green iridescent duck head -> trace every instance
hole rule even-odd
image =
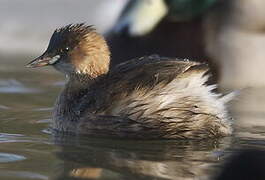
[[[164,0],[167,5],[169,12],[168,14],[171,19],[178,21],[187,21],[197,17],[205,13],[213,4],[217,2],[217,0]]]

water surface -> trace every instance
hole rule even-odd
[[[230,155],[236,153],[243,148],[253,148],[261,150],[265,150],[265,131],[263,95],[263,90],[256,90],[252,91],[254,95],[248,100],[238,100],[231,106],[235,120],[234,124],[235,132],[233,136],[216,140],[198,141],[160,140],[154,141],[117,140],[98,138],[51,135],[47,129],[51,120],[51,113],[54,101],[60,90],[62,88],[64,77],[56,72],[52,68],[34,69],[27,69],[23,66],[33,56],[26,56],[18,58],[11,58],[1,57],[0,80],[0,179],[11,180],[27,180],[32,179],[36,180],[59,179],[65,180],[70,179],[210,179],[218,174],[222,168],[223,164]]]

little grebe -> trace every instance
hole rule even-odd
[[[172,138],[199,139],[225,136],[231,134],[231,118],[228,113],[225,104],[232,98],[231,94],[224,97],[211,91],[217,87],[214,85],[206,85],[209,75],[207,74],[208,68],[206,64],[191,61],[172,58],[166,58],[155,55],[134,59],[118,65],[109,71],[110,53],[108,47],[103,37],[97,33],[93,27],[82,24],[71,24],[54,31],[50,41],[47,50],[39,57],[28,64],[27,67],[39,67],[49,65],[53,66],[67,76],[67,82],[56,103],[53,116],[53,128],[59,131],[72,133],[121,137],[149,139],[152,138]]]

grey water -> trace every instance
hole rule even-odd
[[[263,108],[257,103],[261,102],[257,100],[263,97],[263,90],[255,91],[253,102],[247,100],[243,101],[239,100],[231,105],[232,114],[235,118],[234,123],[235,131],[233,136],[215,140],[199,141],[161,140],[146,141],[132,140],[117,140],[102,138],[79,137],[71,136],[60,136],[51,134],[48,128],[51,121],[51,113],[55,99],[63,85],[64,77],[50,67],[39,69],[29,69],[25,68],[25,63],[34,57],[31,55],[18,56],[1,57],[0,76],[0,179],[9,180],[22,180],[37,179],[42,180],[55,179],[59,180],[82,179],[211,179],[219,173],[229,156],[245,148],[253,148],[261,150],[265,150],[265,125]],[[252,109],[246,106],[251,105]]]

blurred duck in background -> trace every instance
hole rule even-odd
[[[112,64],[114,65],[128,59],[149,54],[155,53],[165,56],[169,56],[190,58],[199,61],[207,61],[214,69],[215,78],[220,73],[221,87],[232,88],[257,87],[265,85],[265,82],[261,75],[264,64],[265,52],[263,49],[265,42],[264,28],[265,26],[265,0],[159,0],[131,0],[125,7],[113,28],[107,34],[107,40],[110,42],[113,60]]]
[[[112,53],[113,65],[117,64],[127,59],[145,55],[155,53],[165,56],[173,56],[189,58],[201,61],[207,60],[204,51],[202,33],[203,35],[202,26],[202,15],[210,9],[217,0],[140,0],[132,0],[126,6],[117,22],[107,35],[107,39],[109,42]]]
[[[265,66],[265,53],[264,49],[265,45],[265,0],[223,0],[218,3],[205,20],[205,42],[207,55],[216,62],[219,62],[221,66],[221,85],[224,87],[244,88],[245,87],[261,87],[265,85],[265,81],[263,75],[263,70]]]
[[[171,19],[171,21],[179,22],[183,22],[188,21],[204,13],[216,0],[156,0],[133,0],[128,3],[126,7],[123,11],[114,30],[114,31],[119,32],[127,28],[128,32],[131,36],[140,36],[145,35],[151,32],[157,25],[162,20],[166,17]]]

